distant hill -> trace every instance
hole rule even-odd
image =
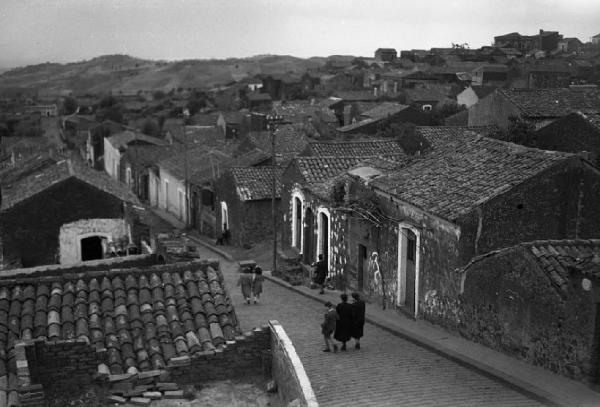
[[[316,68],[325,64],[327,58],[316,57],[304,59],[286,55],[261,55],[242,59],[162,61],[145,60],[125,55],[104,55],[85,61],[65,64],[47,63],[11,69],[0,74],[0,97],[5,97],[9,93],[14,95],[15,89],[28,94],[44,93],[51,94],[63,91],[71,91],[76,94],[117,92],[128,93],[135,93],[140,90],[159,90],[168,91],[174,88],[208,88],[226,84],[259,74],[282,73],[302,73],[311,68]]]

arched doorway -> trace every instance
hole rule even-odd
[[[293,210],[293,224],[292,228],[293,238],[292,245],[302,253],[302,234],[303,230],[302,219],[302,200],[298,197],[294,197]]]
[[[315,259],[314,255],[313,238],[314,217],[313,212],[310,208],[306,208],[304,216],[304,226],[303,259],[304,263],[308,264],[312,263]]]
[[[102,241],[102,237],[98,236],[92,236],[85,238],[81,239],[81,260],[83,261],[94,260],[103,258],[104,252]]]
[[[325,209],[319,209],[318,214],[318,238],[317,240],[318,244],[317,255],[322,254],[325,262],[328,266],[328,270],[330,270],[329,251],[330,242],[329,237],[330,225],[329,212]]]

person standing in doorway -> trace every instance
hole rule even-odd
[[[325,345],[323,352],[331,352],[332,347],[335,354],[337,351],[337,345],[334,344],[331,335],[335,332],[337,323],[338,317],[336,310],[331,302],[328,301],[324,304],[327,310],[324,315],[324,320],[321,325],[323,337],[324,337]]]
[[[334,337],[336,340],[342,343],[341,350],[346,351],[346,343],[351,337],[352,326],[353,318],[353,306],[347,302],[348,298],[347,294],[343,293],[340,295],[341,301],[337,306],[336,309],[338,316],[338,322],[336,326]]]
[[[353,313],[352,327],[351,331],[351,335],[355,342],[355,349],[360,350],[360,339],[363,335],[365,320],[365,303],[360,297],[359,292],[353,292],[352,295],[353,301],[352,305]]]
[[[319,254],[318,261],[312,264],[313,267],[315,267],[315,271],[314,282],[320,286],[320,290],[319,294],[324,294],[324,288],[325,282],[328,272],[326,263],[323,257],[323,254]]]
[[[254,268],[252,279],[252,292],[254,304],[259,304],[260,296],[262,292],[262,284],[264,278],[262,274],[262,269],[259,265]]]

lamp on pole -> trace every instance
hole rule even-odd
[[[283,116],[278,114],[270,114],[266,116],[267,124],[267,128],[271,134],[271,146],[272,168],[272,211],[273,233],[273,248],[272,271],[273,273],[276,269],[277,263],[277,224],[276,201],[276,169],[277,167],[275,151],[275,133],[279,124],[283,120]]]

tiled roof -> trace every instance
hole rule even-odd
[[[486,86],[472,86],[471,88],[480,100],[481,99],[488,95],[492,93],[496,90],[496,87]]]
[[[374,119],[381,118],[396,114],[404,110],[410,106],[389,102],[384,102],[368,110],[361,113],[361,116]]]
[[[303,126],[300,124],[286,124],[278,127],[275,133],[275,153],[282,156],[284,161],[292,159],[305,149],[308,143],[308,139],[303,133]],[[260,149],[270,154],[271,150],[271,133],[268,131],[253,131],[248,136],[251,142]]]
[[[558,288],[566,292],[568,288],[571,272],[577,271],[587,276],[595,278],[600,278],[600,240],[549,240],[545,241],[536,241],[523,244],[523,245],[540,267],[548,276],[553,284]]]
[[[130,143],[134,141],[141,141],[149,144],[162,145],[167,145],[168,143],[164,140],[149,136],[142,133],[127,130],[109,137],[108,139],[110,143],[114,148],[119,149],[125,147]]]
[[[141,145],[129,146],[124,156],[129,162],[145,166],[154,166],[163,159],[175,154],[183,149],[183,145],[175,144],[171,146]]]
[[[572,154],[539,150],[485,137],[465,127],[417,127],[418,132],[431,144],[432,150],[406,167],[373,180],[372,185],[402,200],[443,218],[452,221],[484,202],[504,192],[537,174],[574,156]]]
[[[126,202],[139,203],[137,197],[127,188],[114,180],[104,173],[87,167],[84,164],[72,159],[67,159],[56,162],[56,164],[45,166],[37,170],[9,185],[2,186],[2,197],[1,210],[6,210],[23,201],[34,196],[51,187],[72,177],[91,185],[96,188],[114,196]]]
[[[404,152],[398,142],[392,139],[370,139],[366,140],[348,141],[309,142],[309,148],[312,155],[317,156],[359,157],[364,157],[385,155],[394,154],[403,154]]]
[[[51,157],[47,154],[39,154],[18,162],[16,164],[0,170],[0,185],[4,186],[9,185],[32,174],[39,172],[44,168],[55,164],[57,160]]]
[[[300,123],[304,122],[309,118],[318,117],[324,120],[333,117],[332,121],[337,121],[333,112],[324,105],[317,103],[312,104],[309,102],[296,101],[292,102],[288,102],[275,106],[274,109],[277,113],[283,115],[285,120],[289,121],[292,123]]]
[[[368,101],[378,99],[372,92],[367,90],[365,91],[340,91],[334,94],[335,96],[345,101]]]
[[[553,89],[498,89],[500,93],[518,107],[526,116],[533,117],[560,117],[574,111],[581,111],[585,113],[600,112],[600,89],[591,88],[583,89],[557,88]]]
[[[361,159],[358,157],[333,157],[299,157],[295,159],[295,163],[302,175],[306,183],[315,183],[322,182],[330,178],[334,177],[356,165]]]
[[[360,128],[377,122],[381,120],[383,120],[383,118],[379,118],[375,119],[371,118],[368,118],[363,120],[347,125],[337,128],[337,131],[344,133],[348,132],[353,131]]]
[[[262,166],[260,167],[235,167],[230,169],[235,182],[236,189],[239,196],[242,201],[247,201],[271,199],[272,195],[272,177],[276,176],[276,189],[275,194],[278,199],[281,195],[281,176],[284,170],[280,167]]]
[[[18,340],[46,339],[50,341],[59,340],[82,339],[99,349],[106,349],[108,367],[111,374],[159,369],[164,369],[170,359],[222,348],[226,340],[233,340],[239,328],[233,307],[224,287],[222,275],[209,266],[197,262],[154,266],[143,269],[123,269],[69,274],[56,276],[26,277],[0,280],[0,364],[7,365],[6,356]]]

